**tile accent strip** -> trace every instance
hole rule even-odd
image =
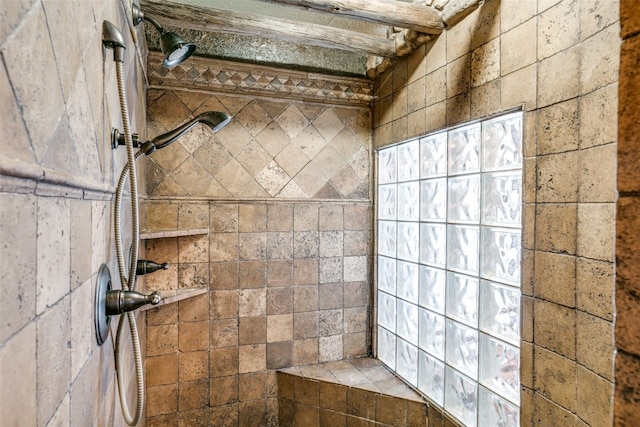
[[[366,79],[341,77],[279,69],[251,64],[245,64],[200,57],[192,58],[169,70],[162,66],[162,57],[159,52],[151,51],[148,56],[148,77],[150,86],[174,87],[210,90],[229,93],[292,99],[315,102],[345,105],[355,105],[360,106],[369,105],[373,99],[373,91],[372,82]]]

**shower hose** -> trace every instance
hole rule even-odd
[[[116,61],[116,74],[124,137],[126,142],[127,162],[122,172],[116,189],[114,207],[114,218],[115,240],[117,261],[121,284],[123,290],[135,290],[136,280],[136,267],[138,255],[139,233],[139,222],[137,180],[135,160],[143,154],[142,151],[134,154],[132,137],[127,104],[122,62]],[[138,333],[134,312],[128,312],[120,316],[115,341],[115,363],[118,389],[123,416],[127,424],[131,426],[137,425],[143,412],[145,400],[144,373]],[[122,364],[122,335],[126,318],[128,322],[132,341],[137,387],[137,402],[135,416],[131,416],[127,400],[124,378],[124,368]],[[129,176],[129,181],[131,205],[132,237],[131,251],[127,275],[125,260],[123,254],[120,217],[122,194],[127,175]]]

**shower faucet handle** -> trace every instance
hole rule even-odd
[[[107,291],[105,302],[107,315],[116,315],[135,310],[147,304],[156,305],[162,301],[161,293],[155,291],[147,295],[139,293],[135,291],[115,290]]]

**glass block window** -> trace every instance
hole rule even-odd
[[[467,426],[519,426],[519,373],[522,194],[522,112],[517,112],[443,131],[379,150],[377,230],[377,357],[407,382]]]

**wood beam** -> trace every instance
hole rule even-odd
[[[305,44],[365,53],[378,56],[391,58],[396,56],[395,41],[388,39],[333,27],[274,18],[251,14],[244,14],[211,7],[200,7],[174,2],[154,0],[141,0],[141,8],[145,14],[152,16],[164,24],[181,28],[212,32],[226,32],[278,39],[294,43]]]
[[[393,0],[270,0],[258,0],[265,2],[286,4],[344,16],[349,18],[358,19],[394,27],[407,28],[419,32],[429,34],[440,34],[445,27],[441,15],[435,8],[424,5]]]

